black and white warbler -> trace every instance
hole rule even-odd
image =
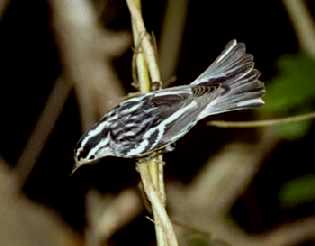
[[[209,116],[229,111],[255,108],[263,104],[264,84],[259,80],[260,72],[254,68],[253,55],[246,54],[245,45],[232,39],[226,46],[224,50],[208,68],[198,78],[188,85],[177,86],[147,93],[122,102],[109,112],[105,114],[103,118],[84,134],[79,141],[75,150],[76,167],[106,156],[131,157],[141,157],[160,149],[165,149],[187,133],[200,120]]]

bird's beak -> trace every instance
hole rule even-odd
[[[75,163],[72,169],[71,176],[78,170],[81,165],[77,163]]]
[[[86,162],[81,162],[76,160],[74,165],[72,169],[71,175],[72,175],[83,165],[88,163]]]
[[[73,175],[82,165],[89,164],[90,162],[85,160],[79,161],[76,160],[74,165],[72,169],[71,175]]]

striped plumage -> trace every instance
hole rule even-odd
[[[235,110],[254,108],[263,104],[264,84],[258,80],[260,75],[259,71],[254,68],[253,55],[246,54],[245,45],[232,40],[219,57],[194,81],[188,85],[178,86],[147,93],[122,102],[108,113],[96,124],[83,135],[78,144],[75,151],[75,158],[77,165],[84,164],[108,155],[123,157],[138,157],[146,155],[158,149],[162,149],[170,145],[186,134],[199,120],[214,114]]]

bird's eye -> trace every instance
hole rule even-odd
[[[91,155],[89,158],[89,160],[91,160],[95,158],[95,155]]]

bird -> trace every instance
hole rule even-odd
[[[123,101],[107,113],[95,124],[83,134],[76,146],[74,152],[75,165],[74,170],[85,164],[93,163],[97,160],[106,156],[113,156],[125,158],[139,158],[147,156],[158,151],[171,151],[174,143],[185,135],[201,120],[213,115],[224,113],[229,111],[251,109],[262,106],[264,102],[262,98],[265,92],[264,83],[258,79],[261,73],[254,66],[254,59],[251,54],[247,54],[245,44],[234,39],[227,44],[222,52],[208,68],[193,81],[186,85],[181,85],[149,92]]]

